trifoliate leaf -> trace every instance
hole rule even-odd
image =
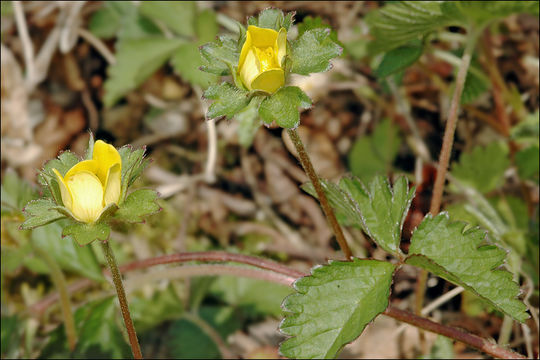
[[[105,91],[104,102],[107,107],[114,105],[117,101],[127,93],[140,85],[160,67],[161,67],[176,49],[186,41],[172,37],[171,39],[156,36],[134,39],[126,39],[122,40],[117,44],[116,63],[108,68],[109,76],[105,83]]]
[[[200,47],[200,51],[203,58],[203,66],[201,66],[201,70],[217,75],[223,76],[231,74],[231,69],[235,72],[238,65],[240,53],[238,46],[238,42],[230,36],[219,36],[217,41],[208,43]]]
[[[295,282],[294,287],[297,292],[287,297],[283,303],[284,310],[290,312],[280,324],[280,331],[292,337],[283,342],[280,347],[280,353],[289,358],[334,358],[343,347],[361,334],[367,324],[387,308],[390,291],[390,287],[395,266],[391,263],[374,260],[365,260],[355,259],[351,262],[334,261],[324,266],[319,266],[312,269],[312,275],[301,278]]]
[[[351,172],[365,182],[369,181],[376,175],[385,175],[391,170],[394,160],[398,153],[401,142],[397,126],[393,125],[390,119],[385,118],[377,126],[371,135],[365,135],[358,139],[353,145],[348,156],[348,162]]]
[[[201,70],[199,69],[203,64],[199,48],[195,43],[189,43],[180,46],[174,53],[171,59],[171,63],[175,71],[185,80],[189,82],[193,85],[199,86],[206,89],[209,85],[218,81],[218,76]]]
[[[452,168],[452,175],[461,181],[475,188],[482,193],[486,193],[502,185],[504,173],[510,164],[508,157],[508,148],[504,143],[494,142],[484,147],[478,146],[473,149],[471,153],[463,153],[460,158],[458,163],[453,163]]]
[[[283,87],[271,96],[263,100],[259,109],[259,114],[264,122],[268,124],[272,123],[274,121],[283,128],[295,128],[299,125],[300,119],[299,112],[299,108],[309,108],[312,104],[311,100],[299,87],[293,86],[286,86],[288,87]]]
[[[414,188],[409,189],[406,177],[400,177],[396,182],[392,189],[385,177],[377,176],[368,184],[370,185],[366,189],[359,180],[354,178],[344,178],[340,181],[340,185],[358,205],[363,228],[374,241],[385,250],[395,255],[402,254],[399,246],[401,238],[401,230],[415,192]]]
[[[57,211],[57,205],[52,200],[48,199],[40,199],[36,200],[33,200],[28,203],[23,210],[27,219],[21,224],[21,229],[32,229],[39,226],[44,225],[65,217],[65,215]]]
[[[405,44],[413,40],[417,40],[431,32],[438,29],[453,25],[458,26],[463,26],[466,22],[462,15],[457,9],[455,4],[451,2],[429,1],[402,1],[386,3],[382,8],[369,12],[366,20],[370,28],[370,32],[374,36],[375,40],[368,45],[372,54],[393,49]]]
[[[331,68],[330,60],[342,54],[342,48],[333,41],[330,36],[330,29],[318,28],[306,31],[296,40],[292,43],[291,50],[291,72],[303,75],[308,75],[311,73],[325,72]]]
[[[196,15],[196,4],[192,1],[145,1],[140,4],[139,10],[141,14],[156,21],[161,22],[177,34],[190,37],[195,35],[195,28],[194,23]]]
[[[423,47],[421,40],[414,39],[406,44],[389,51],[385,54],[380,64],[374,73],[378,78],[383,78],[405,69],[414,63],[422,55]]]
[[[250,100],[249,93],[238,88],[227,82],[224,82],[218,85],[212,85],[205,91],[204,96],[205,98],[215,100],[210,106],[206,115],[208,119],[216,118],[221,116],[225,116],[230,119],[237,113],[247,106]]]
[[[62,233],[63,237],[69,236],[78,243],[79,246],[84,246],[91,243],[95,240],[99,240],[103,241],[108,240],[110,232],[110,225],[103,223],[88,224],[84,223],[75,222],[65,227]]]
[[[512,272],[496,269],[502,265],[507,253],[502,249],[492,245],[481,245],[485,238],[485,232],[477,228],[463,231],[466,224],[461,222],[450,223],[447,214],[442,213],[434,217],[427,215],[413,234],[406,263],[423,268],[457,285],[461,286],[483,298],[499,310],[523,323],[529,317],[526,312],[527,308],[517,297],[519,293],[519,287],[512,279]]]
[[[128,195],[126,199],[115,213],[114,218],[124,221],[134,223],[139,223],[143,221],[143,218],[159,211],[160,207],[156,202],[157,194],[154,190],[146,189],[139,189]]]
[[[521,179],[526,180],[532,180],[538,183],[539,181],[539,164],[540,160],[539,157],[540,149],[538,145],[533,145],[526,148],[522,149],[515,154],[515,159],[516,165],[518,169],[518,173]]]

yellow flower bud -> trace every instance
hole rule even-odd
[[[57,177],[61,193],[62,201],[65,207],[71,211],[77,220],[87,223],[93,223],[99,218],[106,206],[112,203],[118,204],[121,192],[121,158],[115,147],[100,140],[94,143],[92,160],[81,161],[75,165],[66,173],[64,177],[55,169],[53,170]]]
[[[287,33],[285,28],[281,28],[279,33],[272,29],[262,28],[251,25],[247,28],[246,40],[241,51],[238,67],[240,77],[245,86],[250,90],[259,90],[269,93],[273,93],[282,86],[284,85],[285,79],[284,71],[282,67],[282,60],[286,53],[286,49]]]

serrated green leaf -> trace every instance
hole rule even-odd
[[[288,87],[283,87],[271,96],[264,99],[259,108],[259,114],[264,122],[268,124],[272,123],[274,120],[280,127],[289,129],[298,127],[300,121],[299,108],[305,109],[310,107],[312,103],[311,99],[298,87],[294,86],[286,86]]]
[[[267,8],[260,12],[258,18],[258,27],[272,29],[278,32],[282,25],[284,20],[284,16],[283,12],[279,9],[273,8]]]
[[[249,104],[250,98],[248,92],[240,89],[227,82],[224,82],[218,85],[212,85],[205,91],[204,96],[205,98],[215,100],[210,106],[206,115],[207,119],[211,119],[224,116],[230,119]]]
[[[174,53],[171,59],[171,63],[175,71],[185,80],[189,82],[193,85],[197,85],[205,89],[211,84],[216,83],[219,79],[217,75],[206,72],[199,69],[203,64],[199,48],[195,43],[189,43],[180,46]]]
[[[294,285],[297,293],[291,295],[284,300],[283,306],[284,310],[291,313],[281,322],[280,327],[281,332],[292,337],[281,344],[280,351],[284,356],[291,358],[334,358],[344,345],[350,342],[360,335],[368,323],[387,308],[390,291],[390,287],[395,266],[391,263],[374,260],[365,260],[355,259],[351,262],[334,261],[324,266],[319,266],[312,269],[312,275],[298,279]]]
[[[374,54],[396,48],[413,40],[418,40],[432,31],[452,25],[457,26],[463,26],[466,21],[453,2],[427,1],[402,1],[386,3],[382,8],[369,12],[366,21],[375,40],[369,44],[370,53]]]
[[[298,37],[302,36],[306,31],[314,29],[330,29],[330,37],[334,42],[338,42],[337,36],[337,32],[328,24],[323,21],[320,16],[314,18],[310,16],[303,17],[302,23],[297,24],[298,32]]]
[[[386,118],[374,129],[372,135],[365,135],[358,139],[353,145],[349,153],[348,158],[349,167],[352,173],[363,181],[368,182],[376,175],[386,175],[391,169],[394,160],[398,153],[401,142],[397,126],[393,125],[390,119]]]
[[[434,217],[427,215],[413,234],[406,263],[423,268],[453,283],[461,286],[483,298],[499,310],[523,323],[529,317],[526,312],[527,308],[517,297],[519,293],[519,287],[512,279],[512,272],[496,269],[502,265],[507,253],[502,249],[492,245],[481,245],[485,237],[485,232],[477,228],[463,231],[466,224],[459,222],[450,223],[447,214],[442,213]]]
[[[330,29],[317,28],[304,32],[298,39],[294,41],[291,47],[291,72],[303,75],[308,75],[311,73],[325,72],[331,68],[330,60],[342,54],[342,48],[333,41],[330,36]]]
[[[140,4],[139,10],[141,14],[164,24],[178,35],[189,36],[195,36],[195,30],[196,4],[192,1],[145,1]]]
[[[515,155],[515,160],[518,171],[519,176],[524,180],[534,180],[538,185],[539,179],[539,171],[540,169],[539,164],[540,160],[539,157],[540,149],[538,145],[533,145],[526,148],[519,150]]]
[[[237,120],[239,125],[238,130],[238,139],[240,144],[246,148],[248,148],[252,145],[254,137],[262,122],[261,121],[258,113],[258,109],[262,100],[262,97],[253,97],[249,105],[235,115],[235,119]]]
[[[216,42],[210,42],[200,47],[200,51],[203,58],[203,64],[201,70],[217,75],[223,76],[231,74],[231,72],[235,72],[238,65],[240,53],[238,46],[238,41],[230,36],[219,36]]]
[[[379,176],[373,179],[369,184],[368,188],[365,188],[359,180],[354,178],[343,178],[340,182],[340,187],[348,193],[351,198],[355,201],[362,220],[362,226],[371,238],[380,246],[387,251],[395,255],[400,255],[401,251],[399,247],[402,227],[414,195],[415,191],[414,187],[409,190],[407,178],[401,177],[397,180],[392,189],[386,178]]]
[[[114,218],[116,219],[133,223],[138,223],[142,222],[144,217],[151,215],[159,211],[160,207],[156,202],[157,194],[154,190],[146,189],[139,189],[128,195],[126,199],[115,213]]]
[[[39,226],[45,225],[57,220],[65,217],[66,216],[56,210],[57,206],[52,200],[48,199],[36,199],[38,200],[33,200],[28,203],[23,210],[25,214],[26,219],[21,225],[21,229],[32,229]]]
[[[117,44],[116,63],[108,68],[109,76],[104,84],[105,90],[104,102],[107,107],[112,106],[123,96],[140,85],[160,67],[161,67],[176,49],[186,41],[174,38],[170,39],[158,36],[133,39],[124,39]]]
[[[461,1],[456,3],[457,8],[468,18],[474,21],[477,25],[482,26],[493,20],[504,18],[514,13],[529,13],[538,16],[539,1]]]
[[[68,239],[62,239],[62,226],[58,223],[54,223],[34,229],[31,234],[31,239],[34,245],[45,251],[59,264],[62,269],[74,272],[94,280],[99,281],[104,280],[101,270],[101,268],[91,247],[81,247]]]
[[[405,69],[414,63],[422,54],[423,50],[423,46],[420,40],[415,39],[406,44],[391,50],[386,53],[378,67],[374,73],[377,77],[382,78],[386,77],[397,72]]]
[[[467,184],[475,188],[482,193],[486,193],[502,185],[504,173],[510,164],[508,157],[508,149],[505,144],[498,142],[493,142],[485,147],[477,146],[469,153],[463,153],[460,158],[458,163],[454,162],[452,165],[452,175],[462,182]]]
[[[85,224],[87,223],[73,223],[65,227],[64,228],[62,234],[63,237],[69,236],[76,241],[79,246],[84,246],[89,244],[95,240],[99,240],[103,241],[108,240],[110,232],[110,225],[103,223]]]

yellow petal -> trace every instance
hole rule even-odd
[[[246,35],[246,39],[242,47],[240,56],[239,61],[238,68],[241,69],[248,54],[252,46],[251,33],[248,31]]]
[[[72,206],[72,196],[70,191],[64,179],[61,175],[55,168],[52,169],[56,176],[58,181],[59,187],[60,188],[62,201],[64,206],[70,210],[71,210]]]
[[[278,66],[282,67],[282,62],[283,58],[286,54],[287,36],[287,32],[285,28],[281,28],[278,34],[277,41],[276,39],[277,55],[277,60]]]
[[[260,65],[258,60],[255,54],[255,49],[249,49],[246,56],[244,64],[240,69],[240,76],[242,81],[246,87],[250,90],[252,90],[251,84],[253,80],[260,72]]]
[[[73,175],[82,171],[85,171],[97,174],[97,173],[99,166],[98,162],[94,160],[85,160],[75,164],[66,174],[64,178],[67,182]]]
[[[280,68],[276,69],[273,69],[263,72],[252,81],[251,84],[252,90],[261,90],[269,93],[273,93],[282,86],[283,86],[285,81],[284,76],[284,71]]]
[[[115,164],[109,169],[104,187],[105,190],[104,195],[104,205],[105,207],[111,203],[118,203],[120,197],[121,189],[121,171],[120,164]]]
[[[278,36],[278,34],[275,30],[271,29],[257,27],[252,25],[248,27],[247,33],[251,35],[251,39],[253,46],[258,47],[273,47]]]
[[[118,152],[115,147],[102,141],[103,140],[99,140],[95,142],[93,152],[93,160],[97,161],[98,167],[96,174],[102,183],[105,184],[108,172],[111,167],[116,164],[120,164],[120,171],[121,169],[121,158]]]
[[[86,171],[82,171],[74,174],[67,180],[67,185],[72,195],[73,202],[71,211],[78,220],[87,223],[93,223],[98,219],[100,214],[103,209],[103,187],[97,176],[90,172]]]

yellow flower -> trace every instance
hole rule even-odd
[[[70,210],[78,221],[88,223],[92,223],[97,220],[106,206],[112,203],[118,204],[121,191],[121,158],[118,152],[113,146],[98,139],[94,144],[92,160],[85,160],[80,162],[75,165],[62,177],[60,173],[54,168],[53,170],[57,177],[64,206]]]
[[[286,53],[286,40],[287,33],[285,28],[281,28],[279,33],[272,29],[262,28],[250,25],[247,30],[246,40],[241,51],[238,67],[241,79],[245,86],[250,90],[260,90],[271,94],[284,85],[285,79],[284,72],[281,65],[282,60]]]

